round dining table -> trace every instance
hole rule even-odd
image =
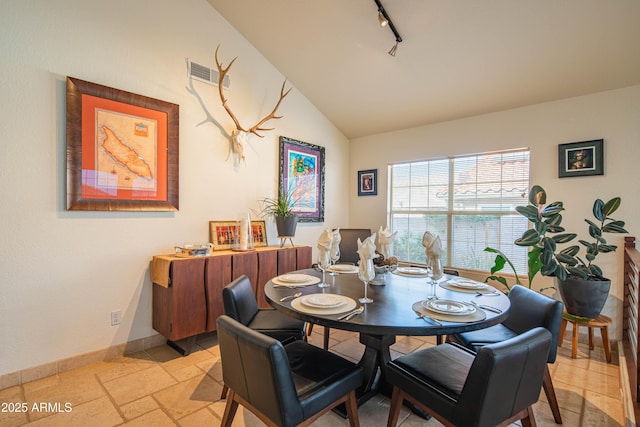
[[[319,287],[320,282],[310,285],[295,282],[284,282],[277,277],[268,282],[264,289],[266,299],[273,308],[289,316],[329,328],[358,332],[360,342],[366,347],[359,362],[364,374],[363,385],[356,391],[359,405],[379,392],[389,393],[389,387],[385,379],[386,364],[391,360],[389,347],[394,344],[396,336],[441,336],[486,328],[500,323],[506,319],[510,306],[509,297],[489,286],[481,290],[451,286],[464,278],[446,275],[435,284],[430,284],[428,278],[421,274],[401,274],[400,269],[383,275],[383,284],[368,285],[367,296],[373,299],[372,303],[362,304],[357,300],[364,296],[364,283],[360,281],[355,271],[351,273],[326,274],[327,287]],[[433,299],[446,304],[451,301],[463,303],[468,307],[475,303],[471,321],[468,317],[445,316],[424,309]],[[342,312],[340,307],[324,310],[320,307],[306,307],[301,301],[343,300],[350,302],[343,307],[350,309]],[[322,273],[313,269],[304,269],[287,274],[313,276],[321,279]],[[364,311],[348,320],[340,320],[342,316],[363,305]],[[425,316],[420,318],[416,310]],[[294,298],[295,293],[303,294]],[[488,309],[478,308],[482,305]]]

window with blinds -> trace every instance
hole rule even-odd
[[[503,251],[514,263],[519,273],[527,271],[526,248],[515,246],[514,242],[528,227],[527,220],[514,210],[517,205],[526,205],[529,186],[529,150],[518,150],[394,164],[389,166],[389,185],[388,222],[391,229],[398,232],[394,244],[395,255],[401,260],[413,262],[425,262],[425,248],[421,245],[423,233],[428,230],[440,236],[444,249],[443,264],[453,267],[488,271],[493,264],[494,254],[484,252],[484,248],[489,246]]]

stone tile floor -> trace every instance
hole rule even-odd
[[[219,425],[225,404],[219,397],[221,390],[221,368],[216,336],[212,335],[199,339],[195,351],[185,358],[166,345],[105,362],[98,363],[0,391],[0,427],[29,426],[186,426]],[[577,359],[570,359],[570,341],[565,340],[555,364],[550,367],[565,426],[625,426],[617,353],[613,352],[613,363],[607,365],[601,346],[590,352],[585,342],[579,345]],[[389,407],[389,400],[381,396],[370,400],[359,408],[360,424],[367,427],[385,426]],[[354,361],[359,359],[363,349],[356,334],[332,329],[330,349]],[[392,349],[392,357],[436,344],[432,337],[398,337]],[[543,392],[534,409],[538,426],[555,426]],[[426,421],[403,409],[398,426],[440,426],[436,420]],[[234,427],[263,426],[261,422],[241,406],[233,423]],[[315,422],[313,426],[347,426],[348,422],[333,413],[328,413]],[[316,327],[309,340],[316,345],[322,345],[322,327]],[[26,411],[20,413],[20,404],[26,404]]]

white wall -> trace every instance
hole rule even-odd
[[[285,118],[269,123],[277,127],[262,139],[253,136],[245,163],[236,167],[228,157],[228,141],[213,123],[197,126],[206,117],[196,99],[185,90],[188,83],[185,57],[214,68],[214,49],[221,44],[221,58],[225,63],[238,56],[231,70],[232,87],[228,94],[230,105],[241,122],[250,126],[273,109],[283,77],[204,0],[55,0],[0,1],[0,149],[0,375],[156,334],[151,327],[151,285],[148,272],[151,255],[170,252],[176,242],[208,241],[208,220],[235,220],[239,214],[258,209],[258,198],[277,195],[279,134],[326,147],[326,224],[306,224],[299,226],[295,243],[313,245],[323,226],[346,226],[347,213],[348,140],[294,88],[279,110]],[[74,77],[180,105],[180,211],[171,213],[83,212],[65,211],[65,76]],[[229,133],[234,125],[222,107],[215,87],[196,82],[195,86],[216,120]],[[110,311],[122,309],[122,325],[110,327]],[[278,244],[271,229],[271,244]]]
[[[580,238],[589,239],[584,218],[592,218],[591,209],[595,198],[606,200],[615,196],[622,196],[622,207],[613,217],[627,221],[627,228],[631,235],[640,237],[640,175],[637,170],[640,157],[640,85],[629,88],[611,91],[438,124],[360,138],[351,141],[350,186],[350,223],[378,230],[379,224],[386,224],[387,167],[389,163],[523,147],[531,148],[531,184],[539,184],[546,190],[550,201],[564,201],[566,210],[563,223],[569,231],[578,233]],[[558,178],[557,144],[596,139],[605,139],[605,176]],[[603,312],[615,318],[612,337],[620,338],[623,279],[622,273],[623,235],[608,234],[608,242],[620,245],[617,253],[601,255],[597,262],[613,281],[611,293]],[[378,196],[357,197],[357,170],[377,168],[379,181]],[[538,278],[534,285],[543,285]]]

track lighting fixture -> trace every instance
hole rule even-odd
[[[391,30],[395,37],[396,42],[388,52],[388,55],[395,56],[397,49],[399,43],[403,41],[400,35],[383,6],[382,5],[380,0],[374,0],[374,1],[378,8],[378,21],[381,27],[388,26]]]

